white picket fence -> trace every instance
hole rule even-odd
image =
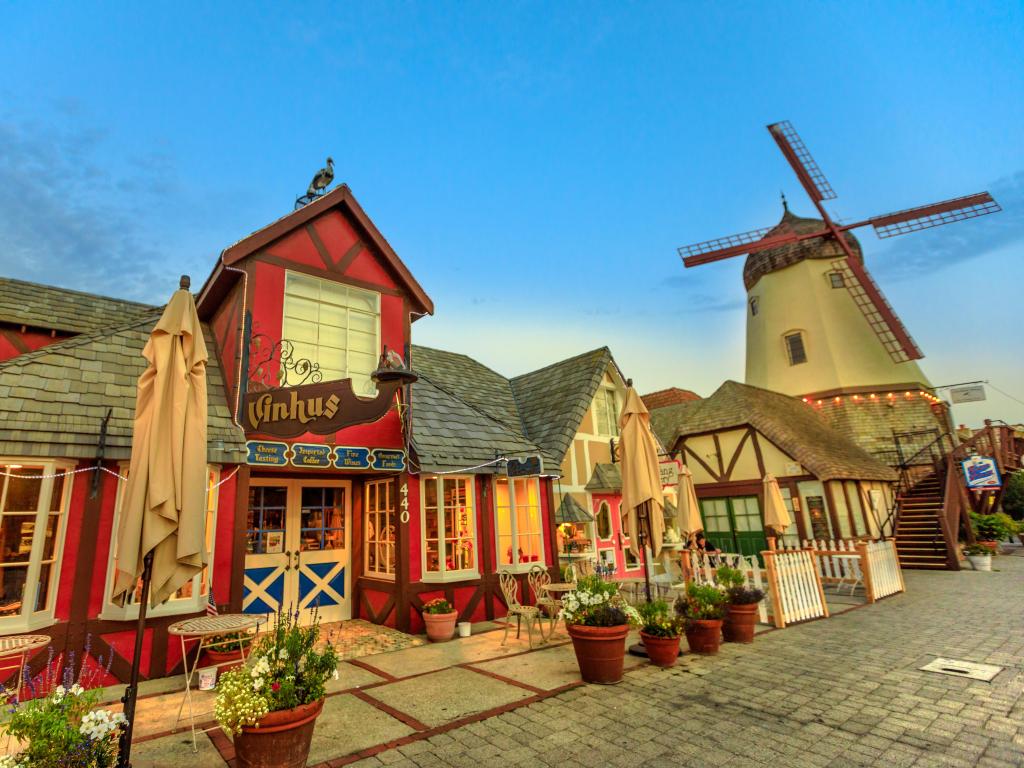
[[[904,585],[894,541],[890,540],[869,541],[859,540],[826,540],[804,540],[804,547],[815,551],[818,573],[824,584],[837,584],[839,589],[848,584],[852,595],[857,586],[863,586],[868,603],[904,591]]]
[[[721,553],[709,555],[693,550],[688,550],[690,578],[699,584],[713,584],[717,583],[716,572],[718,567],[727,566],[738,570],[746,575],[748,587],[767,591],[762,577],[763,571],[756,556],[749,557],[736,553]],[[768,623],[767,600],[763,599],[758,605],[759,619],[762,623]]]
[[[905,591],[905,587],[894,541],[890,540],[868,542],[862,545],[863,557],[868,562],[865,571],[865,587],[869,602]]]
[[[773,621],[778,629],[793,623],[830,615],[825,599],[820,575],[815,562],[815,553],[809,549],[785,551],[781,550],[764,552],[770,597],[772,604]]]

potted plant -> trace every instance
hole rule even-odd
[[[992,552],[998,554],[1000,542],[1004,541],[1015,532],[1016,526],[1012,518],[1003,512],[979,514],[972,512],[970,516],[978,543],[989,548]]]
[[[330,643],[319,645],[319,617],[315,616],[310,626],[299,626],[297,612],[277,615],[272,631],[256,639],[245,665],[224,673],[218,682],[214,713],[219,725],[233,738],[238,768],[301,768],[306,765],[315,721],[322,710],[326,681],[333,676],[337,680],[338,654]]]
[[[687,586],[685,595],[679,597],[675,606],[676,612],[686,620],[685,633],[690,650],[695,653],[714,654],[718,652],[721,642],[721,630],[728,599],[726,592],[716,585],[702,585],[691,582]]]
[[[434,598],[423,605],[423,618],[426,628],[427,638],[433,642],[444,642],[452,639],[454,635],[458,613],[451,604],[444,598]]]
[[[669,604],[663,600],[655,600],[649,603],[644,603],[638,606],[637,610],[640,617],[640,634],[649,659],[653,665],[665,668],[673,666],[679,655],[682,621],[679,617],[672,615]]]
[[[594,574],[578,578],[575,589],[563,595],[560,616],[564,621],[572,641],[583,681],[601,684],[612,684],[622,679],[626,637],[631,625],[640,625],[640,616],[618,593],[618,586]]]
[[[18,700],[17,692],[0,687],[0,703],[9,716],[6,725],[7,734],[20,742],[21,752],[0,756],[0,768],[29,768],[37,766],[74,766],[78,768],[112,768],[117,762],[118,740],[126,720],[123,714],[94,708],[102,693],[100,688],[87,689],[96,679],[87,680],[83,664],[78,682],[74,680],[71,668],[65,667],[62,675],[57,675],[60,659],[55,664],[52,660],[45,671],[25,684],[25,689],[32,698],[25,701]],[[61,684],[54,685],[59,677]]]
[[[973,569],[979,571],[991,571],[993,550],[991,548],[979,543],[964,546],[963,553],[971,564]]]
[[[766,593],[762,590],[748,586],[744,574],[740,570],[724,566],[717,569],[716,575],[718,584],[726,590],[728,602],[722,628],[724,640],[728,642],[753,643],[758,606]]]
[[[206,640],[214,647],[205,648],[205,654],[210,665],[219,666],[241,659],[242,655],[241,648],[247,649],[250,647],[253,636],[247,632],[232,632],[215,635]],[[221,671],[226,672],[238,664]]]

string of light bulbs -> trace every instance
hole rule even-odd
[[[60,478],[98,470],[126,482],[128,478],[115,471],[103,466],[91,466],[69,470],[63,470],[53,473],[38,475],[28,475],[7,471],[0,472],[0,477],[16,478],[26,480],[38,480]],[[207,487],[207,491],[214,490],[228,481],[239,471],[240,467],[236,467],[218,482]],[[9,470],[13,465],[8,465]],[[17,465],[12,467],[17,469]]]

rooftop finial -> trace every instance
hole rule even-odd
[[[788,204],[784,192],[780,191],[780,196],[782,204],[784,209],[784,213],[789,213]]]

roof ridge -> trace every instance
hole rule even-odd
[[[475,358],[463,353],[417,344],[413,344],[410,346],[414,349],[417,348],[434,352],[439,352],[445,354],[452,355],[464,358],[487,370],[508,382],[512,382],[509,378],[503,374],[484,364]]]
[[[610,358],[611,354],[610,348],[606,345],[554,362],[542,367],[510,378],[509,381],[513,382],[522,378],[543,372],[552,368],[593,354],[597,352],[606,352]]]
[[[0,362],[0,369],[6,368],[33,361],[47,354],[80,346],[107,337],[113,336],[126,330],[146,324],[153,320],[159,319],[158,312],[162,313],[164,307],[154,307],[152,312],[115,326],[87,333],[81,333]]]
[[[16,278],[0,276],[0,282],[7,282],[37,288],[42,288],[94,299],[100,299],[134,305],[141,308],[155,308],[157,305],[95,293],[66,288],[55,285],[22,280]]]

